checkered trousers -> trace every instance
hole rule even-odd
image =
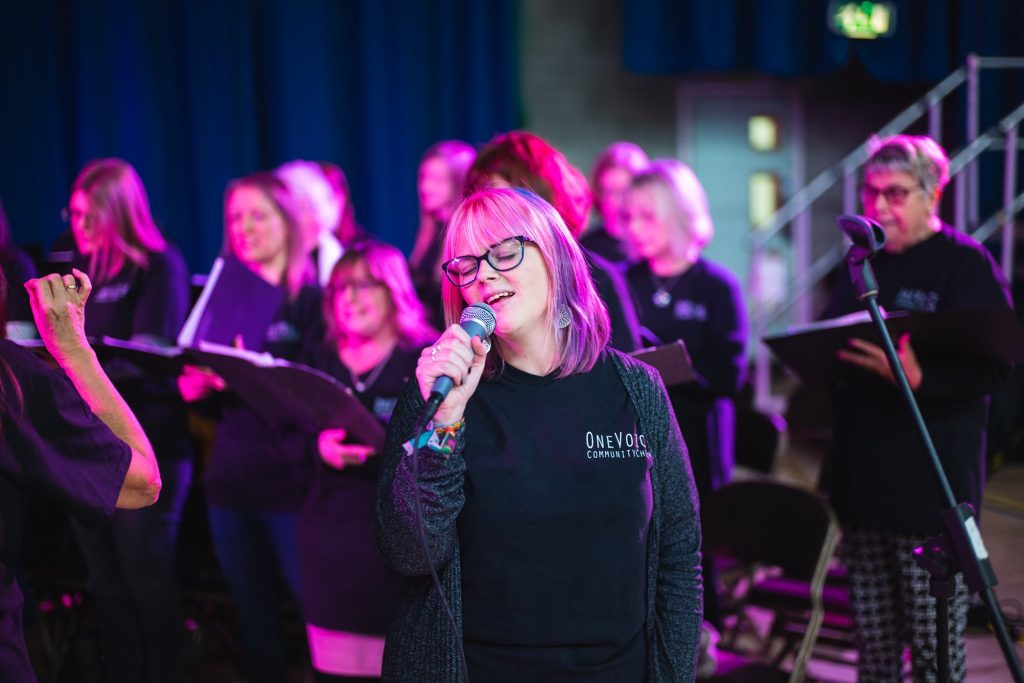
[[[925,538],[862,530],[845,530],[840,553],[849,575],[851,604],[859,648],[858,677],[859,682],[900,683],[905,650],[910,647],[913,681],[936,682],[936,622],[935,599],[929,595],[929,574],[914,563],[912,550],[925,542]],[[951,681],[963,681],[965,676],[965,647],[963,636],[967,618],[968,594],[962,576],[958,575],[956,593],[949,603],[950,669]]]

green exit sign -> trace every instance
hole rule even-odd
[[[830,3],[828,20],[830,28],[836,33],[852,39],[873,39],[890,36],[895,31],[896,9],[892,3],[884,2],[848,2],[834,1]]]

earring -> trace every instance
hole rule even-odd
[[[571,312],[567,305],[560,306],[557,324],[559,329],[563,329],[567,327],[571,324],[572,320]]]

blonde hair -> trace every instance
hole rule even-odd
[[[610,327],[608,309],[598,295],[584,254],[557,211],[549,204],[531,191],[519,188],[495,188],[478,191],[463,201],[451,218],[444,242],[444,261],[455,257],[454,248],[459,240],[472,244],[494,244],[514,236],[523,236],[537,247],[545,263],[550,282],[546,324],[557,331],[556,346],[561,377],[588,371],[593,367],[608,343]],[[450,325],[458,322],[465,305],[461,290],[444,278],[442,293],[446,323]],[[497,353],[489,354],[485,374],[493,377],[500,369],[497,364],[501,351],[501,344],[495,344]],[[562,308],[567,308],[572,321],[563,329],[557,325]]]
[[[298,227],[297,212],[293,198],[284,182],[272,173],[266,172],[257,172],[230,182],[225,190],[224,201],[224,251],[236,258],[229,232],[228,205],[234,192],[242,188],[251,188],[260,191],[271,203],[280,215],[285,228],[287,257],[285,271],[282,279],[290,298],[295,298],[302,286],[315,281],[313,268]]]
[[[152,218],[148,197],[138,173],[128,162],[118,158],[102,158],[88,162],[76,178],[71,189],[72,194],[81,190],[88,199],[90,212],[95,215],[97,244],[90,256],[89,274],[96,284],[107,282],[119,273],[127,261],[141,268],[148,266],[148,253],[165,251],[166,242]]]
[[[631,184],[630,188],[650,187],[665,200],[670,211],[698,251],[707,246],[713,238],[714,229],[708,206],[707,196],[701,184],[692,170],[684,163],[675,159],[664,158],[653,160],[645,170],[635,176]]]

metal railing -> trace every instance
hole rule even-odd
[[[983,134],[979,134],[979,105],[980,73],[982,69],[1024,69],[1024,58],[980,57],[971,53],[965,65],[949,75],[877,132],[878,137],[900,134],[927,114],[929,136],[941,143],[942,102],[965,83],[967,94],[966,132],[967,145],[951,159],[950,174],[954,181],[954,224],[961,232],[979,226],[970,234],[980,241],[989,238],[998,228],[1002,230],[1001,267],[1008,281],[1012,279],[1012,261],[1014,246],[1013,221],[1015,215],[1024,209],[1024,193],[1016,194],[1018,130],[1024,118],[1024,103]],[[753,310],[752,330],[755,341],[754,366],[754,384],[755,404],[766,409],[780,409],[779,400],[771,394],[771,364],[769,351],[760,340],[774,323],[795,308],[796,323],[810,321],[810,294],[815,286],[839,264],[845,251],[842,241],[834,241],[817,260],[811,261],[811,231],[810,210],[814,203],[842,181],[843,189],[843,213],[857,213],[857,182],[860,169],[869,156],[869,142],[865,142],[798,191],[757,230],[752,243],[752,259],[756,261],[785,227],[793,225],[793,277],[787,284],[788,300],[768,310]],[[978,155],[997,147],[1001,142],[1005,150],[1003,206],[998,213],[979,225]]]

